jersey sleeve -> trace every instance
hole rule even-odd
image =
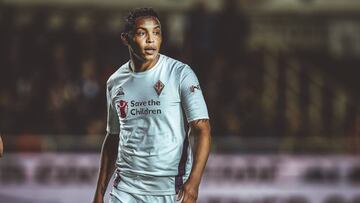
[[[180,75],[180,94],[182,106],[185,112],[186,117],[188,122],[189,122],[200,119],[207,119],[209,118],[207,108],[198,79],[192,69],[188,66],[185,66]]]
[[[110,134],[119,134],[120,130],[120,124],[116,109],[112,101],[111,96],[110,90],[108,85],[106,89],[107,107],[107,124],[106,131]]]

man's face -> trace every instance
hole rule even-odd
[[[159,52],[162,40],[161,26],[159,21],[156,17],[147,16],[145,17],[141,17],[135,20],[135,28],[133,31],[129,32],[128,41],[129,46],[131,54],[141,61],[150,61],[155,60]]]

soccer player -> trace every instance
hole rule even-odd
[[[211,138],[209,119],[207,109],[197,77],[189,66],[181,62],[159,53],[162,37],[161,23],[156,12],[150,8],[142,8],[131,11],[127,18],[124,31],[121,36],[123,43],[129,48],[130,60],[119,68],[107,81],[107,133],[102,146],[100,170],[93,202],[102,203],[108,183],[115,170],[115,178],[110,196],[110,203],[170,203],[174,202],[195,203],[197,199],[200,182],[209,155]],[[189,141],[189,135],[194,136],[194,154]],[[185,132],[184,113],[190,130]]]

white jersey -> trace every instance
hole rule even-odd
[[[174,194],[188,177],[192,164],[192,154],[185,128],[183,114],[184,110],[188,122],[200,119],[208,119],[207,109],[197,77],[189,66],[162,54],[154,67],[144,72],[134,72],[130,69],[129,62],[120,67],[109,79],[107,83],[107,103],[108,109],[107,132],[120,135],[117,161],[118,173],[121,178],[116,188],[128,192],[142,194]]]

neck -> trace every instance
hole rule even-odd
[[[131,55],[130,58],[131,58],[130,67],[131,68],[133,72],[143,72],[148,70],[154,67],[158,60],[159,60],[160,54],[158,54],[154,60],[144,61],[145,60],[140,60],[135,56]]]

